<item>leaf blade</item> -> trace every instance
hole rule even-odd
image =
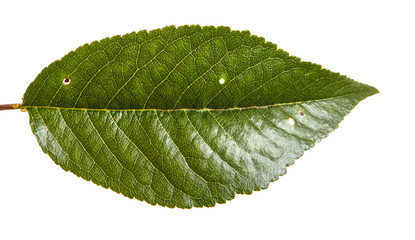
[[[361,100],[376,93],[376,89],[323,69],[318,65],[300,61],[261,39],[246,32],[234,32],[226,28],[202,28],[193,26],[178,28],[171,27],[147,33],[141,32],[104,40],[83,46],[46,68],[29,87],[25,95],[23,106],[28,110],[33,130],[41,147],[57,164],[83,178],[127,196],[164,206],[185,208],[211,206],[234,198],[236,193],[248,193],[268,187],[269,182],[276,181],[297,158],[336,128],[345,115]],[[158,59],[169,48],[175,49],[180,60],[169,62],[173,58],[165,57]],[[137,52],[133,57],[142,64],[132,64],[129,49]],[[170,36],[170,44],[163,44],[161,36]],[[131,43],[131,39],[143,39],[140,46]],[[70,78],[70,85],[66,86],[61,83],[64,78]],[[78,64],[74,64],[75,55],[79,57]],[[162,64],[171,66],[167,72]],[[229,46],[229,42],[243,43]],[[104,58],[100,51],[108,51]],[[110,89],[108,93],[102,94],[104,89]],[[114,42],[125,48],[117,48]],[[152,53],[140,55],[141,51]],[[129,64],[136,67],[129,70]],[[222,77],[226,83],[219,83]],[[198,54],[202,57],[192,57]]]

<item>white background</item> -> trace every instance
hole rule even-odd
[[[129,199],[65,172],[42,152],[29,127],[28,114],[17,111],[0,111],[0,239],[213,239],[415,239],[415,208],[414,105],[415,7],[411,6],[411,1],[300,1],[144,1],[70,1],[0,1],[0,103],[20,103],[25,89],[41,70],[55,60],[81,45],[110,36],[146,29],[150,30],[168,25],[198,24],[203,25],[226,25],[236,30],[250,30],[252,34],[263,36],[291,54],[322,65],[330,70],[344,74],[358,81],[377,87],[381,93],[369,98],[358,105],[329,137],[318,144],[288,169],[288,174],[271,184],[269,189],[249,195],[238,195],[234,200],[216,207],[186,210],[165,208]]]

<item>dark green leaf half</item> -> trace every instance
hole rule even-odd
[[[234,198],[235,193],[248,193],[265,188],[280,176],[286,173],[286,168],[317,142],[328,135],[359,101],[378,92],[375,88],[354,81],[344,76],[322,69],[319,65],[301,61],[261,38],[246,32],[232,31],[226,27],[173,26],[148,32],[144,31],[105,39],[80,47],[44,69],[26,90],[23,106],[29,112],[32,129],[43,150],[61,167],[85,179],[129,197],[164,206],[185,208],[211,206]]]

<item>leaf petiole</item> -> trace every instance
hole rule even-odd
[[[0,105],[0,111],[5,110],[10,110],[19,109],[21,106],[21,104],[3,104],[5,105]]]

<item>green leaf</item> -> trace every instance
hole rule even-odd
[[[286,173],[286,169],[308,149],[331,132],[359,101],[378,92],[375,88],[354,81],[344,76],[322,69],[320,65],[304,62],[247,31],[232,31],[226,27],[172,26],[166,28],[117,36],[82,46],[44,69],[26,91],[22,108],[28,110],[32,129],[42,149],[61,167],[85,179],[129,197],[164,206],[185,208],[211,206],[233,199],[236,193],[247,194],[267,188],[270,183]]]

